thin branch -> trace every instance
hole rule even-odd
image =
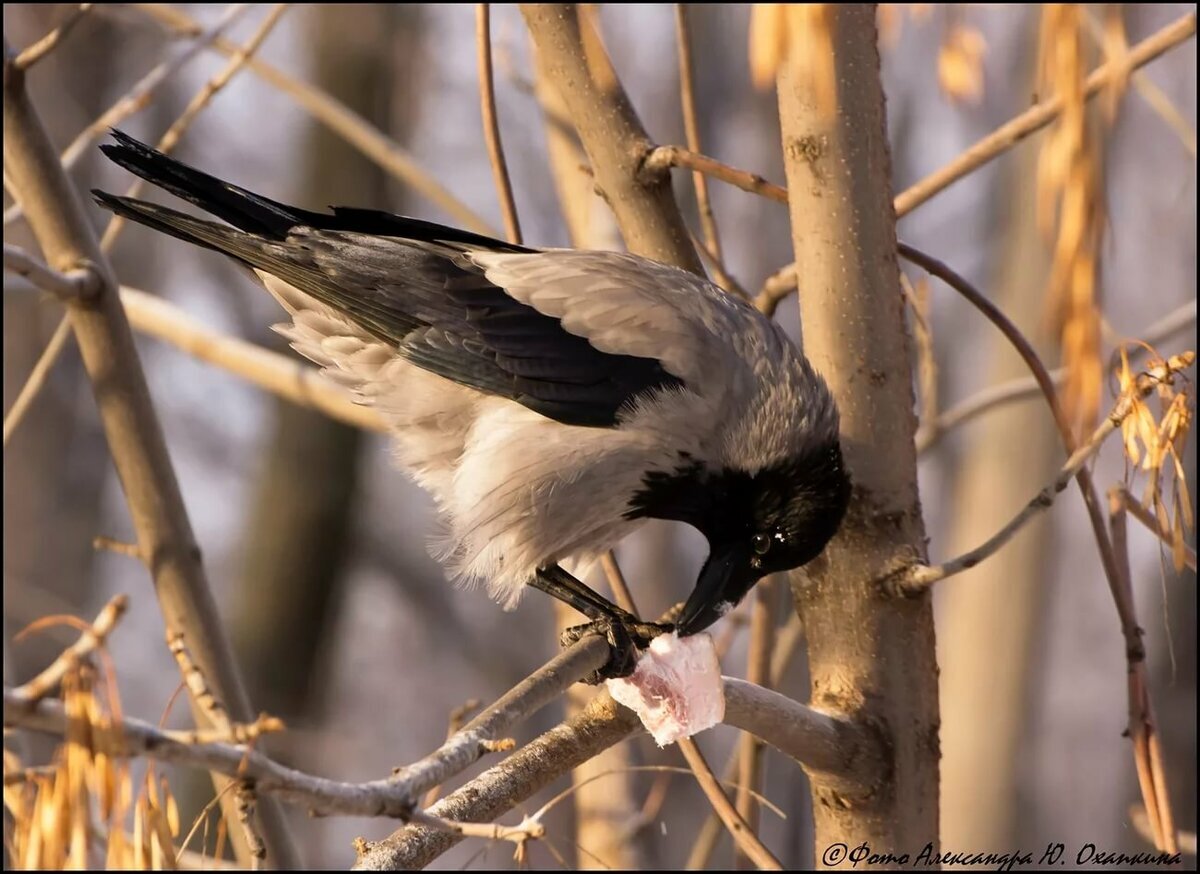
[[[299,406],[314,409],[338,421],[370,431],[387,432],[386,422],[373,408],[356,403],[348,390],[321,375],[317,369],[294,358],[202,326],[180,309],[163,298],[126,286],[121,286],[121,300],[131,325],[138,331],[166,342],[188,355],[216,366]]]
[[[1166,124],[1177,136],[1188,153],[1195,159],[1197,151],[1195,131],[1167,96],[1144,72],[1135,71],[1129,77],[1134,88],[1150,108],[1159,115]],[[1097,47],[1103,48],[1104,40],[1104,26],[1093,11],[1089,10],[1086,14],[1086,21],[1089,33]]]
[[[247,63],[270,34],[288,9],[288,4],[275,4],[247,41],[231,57],[228,63],[197,92],[181,114],[172,124],[159,140],[156,146],[157,151],[170,154],[198,115]],[[118,215],[113,215],[101,239],[101,248],[108,252],[125,223],[125,219]],[[136,197],[147,183],[142,179],[138,179],[127,192],[127,197]]]
[[[239,823],[252,858],[252,870],[261,870],[266,859],[267,853],[265,844],[254,823],[254,814],[257,797],[253,788],[249,784],[241,783],[235,791],[236,805]]]
[[[1178,853],[1178,844],[1173,812],[1166,781],[1158,724],[1150,697],[1144,658],[1135,658],[1131,652],[1127,657],[1128,735],[1130,739],[1141,793],[1156,848],[1172,854]],[[1129,566],[1125,509],[1115,495],[1109,494],[1109,520],[1122,590],[1125,597],[1133,601],[1132,577]]]
[[[696,173],[707,175],[743,190],[783,204],[787,204],[787,191],[784,187],[771,183],[759,174],[741,170],[694,151],[673,145],[656,146],[646,155],[640,170],[651,179],[664,174],[672,167],[691,169]]]
[[[1063,104],[1059,97],[1031,107],[970,147],[944,167],[919,181],[895,197],[894,206],[897,218],[902,217],[963,177],[1002,154],[1033,133],[1051,123],[1062,112]],[[1139,43],[1120,61],[1103,65],[1090,75],[1085,86],[1085,99],[1092,99],[1108,85],[1109,81],[1148,64],[1193,35],[1196,27],[1196,13],[1188,13]],[[796,271],[793,263],[784,266],[768,278],[756,299],[756,305],[769,317],[781,301],[796,288]]]
[[[1067,488],[1079,471],[1101,447],[1105,439],[1115,431],[1132,411],[1136,399],[1147,396],[1160,382],[1169,382],[1174,373],[1192,363],[1194,355],[1180,356],[1179,366],[1173,366],[1139,380],[1136,389],[1122,394],[1105,420],[1084,443],[1080,445],[1059,471],[1053,482],[1044,488],[998,532],[978,547],[956,558],[941,564],[915,568],[900,580],[901,591],[910,595],[923,590],[934,583],[974,567],[1000,549],[1032,518],[1052,506],[1057,495]]]
[[[982,414],[1012,402],[1042,395],[1038,381],[1032,377],[1022,377],[982,389],[929,421],[922,422],[914,440],[919,454],[929,451],[950,431],[976,418]],[[1133,336],[1147,345],[1153,347],[1182,331],[1195,328],[1197,303],[1192,299]],[[1065,376],[1065,368],[1059,368],[1048,372],[1052,381],[1057,387]],[[1130,349],[1131,357],[1146,354],[1146,348],[1139,343]]]
[[[479,2],[476,6],[476,28],[478,73],[482,121],[489,158],[492,167],[494,180],[503,213],[506,235],[509,242],[519,244],[523,241],[511,184],[502,146],[495,95],[490,27],[490,4]]]
[[[1123,486],[1114,486],[1109,491],[1110,503],[1115,499],[1124,509],[1162,542],[1169,547],[1173,545],[1175,535],[1168,529],[1163,527],[1155,514],[1148,509],[1131,493]],[[1194,572],[1197,570],[1197,555],[1194,547],[1183,544],[1184,565]]]
[[[4,419],[3,428],[3,446],[6,447],[10,438],[22,421],[46,382],[49,374],[68,341],[73,336],[69,316],[63,315],[47,345],[38,359]]]
[[[162,84],[220,36],[223,32],[251,8],[249,4],[242,3],[229,5],[217,21],[208,29],[197,28],[194,37],[185,48],[171,58],[160,63],[138,81],[131,89],[77,135],[60,155],[60,160],[65,169],[72,169],[97,138],[104,135],[111,127],[119,127],[123,121],[148,106],[155,92]],[[13,204],[4,214],[4,224],[7,225],[22,215],[20,204]]]
[[[38,701],[54,690],[68,671],[77,663],[102,646],[128,607],[129,601],[127,595],[117,595],[110,600],[87,629],[83,631],[75,643],[62,652],[51,664],[34,678],[11,690],[14,700],[26,704]]]
[[[970,147],[944,167],[911,186],[896,197],[895,204],[897,218],[905,215],[960,179],[1002,154],[1025,138],[1049,124],[1063,111],[1063,99],[1056,97],[1031,107]],[[1183,16],[1134,46],[1125,57],[1097,68],[1088,78],[1084,87],[1084,99],[1090,100],[1099,94],[1113,79],[1122,77],[1152,61],[1192,36],[1196,28],[1196,16],[1194,12]]]
[[[264,82],[292,98],[298,106],[332,130],[390,174],[401,181],[464,226],[479,233],[495,237],[499,233],[472,209],[456,197],[413,159],[411,154],[366,119],[320,88],[296,78],[260,58],[251,58],[246,65],[248,70]],[[179,9],[165,4],[143,4],[138,8],[169,28],[190,33],[200,28],[195,19]],[[237,46],[226,39],[216,39],[213,44],[214,49],[231,56],[238,51]]]
[[[770,683],[770,671],[771,655],[774,643],[774,615],[773,604],[776,592],[774,578],[770,576],[755,586],[750,625],[750,638],[747,657],[746,681],[763,687]],[[736,800],[736,809],[752,832],[758,832],[759,809],[753,796],[761,791],[765,746],[752,735],[743,734],[738,743],[739,757]],[[743,860],[740,856],[734,860],[738,868]]]
[[[689,738],[679,742],[679,747],[710,803],[733,838],[738,848],[762,870],[783,870],[782,865],[763,844],[731,803],[693,739]]]
[[[610,549],[602,555],[600,561],[617,605],[637,617],[641,617],[622,571],[617,562],[614,552]]]
[[[689,228],[689,237],[703,260],[707,263],[717,285],[727,292],[735,295],[750,303],[751,298],[747,290],[739,283],[716,253],[712,251],[704,240],[699,238]]]
[[[675,17],[681,105],[687,148],[697,154],[702,151],[694,92],[694,76],[687,6],[682,3],[675,3]],[[700,170],[692,173],[696,195],[698,212],[705,246],[714,263],[723,264],[722,248],[709,194],[707,178]],[[723,285],[727,291],[733,290]]]
[[[65,272],[59,272],[52,269],[20,247],[6,243],[3,247],[5,269],[26,279],[38,288],[53,295],[63,301],[88,297],[94,294],[99,286],[99,280],[94,271],[84,265]]]
[[[137,540],[151,575],[167,627],[183,631],[214,689],[238,721],[246,721],[252,711],[209,590],[200,556],[125,315],[121,309],[113,269],[98,246],[78,195],[67,178],[41,121],[24,90],[24,74],[5,62],[3,144],[6,181],[14,198],[21,206],[50,268],[62,271],[83,263],[93,264],[102,284],[93,300],[70,302],[67,309],[87,374],[91,381],[113,461],[128,502]],[[273,805],[263,804],[261,811],[270,826],[267,835],[273,855],[283,866],[295,864],[294,849]]]
[[[82,3],[68,14],[64,21],[39,40],[22,50],[13,62],[15,68],[24,71],[29,69],[56,48],[59,44],[91,9],[94,4],[88,3]]]

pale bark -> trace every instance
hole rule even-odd
[[[832,34],[839,104],[833,117],[822,116],[808,87],[787,70],[779,80],[780,111],[806,354],[839,400],[844,451],[855,484],[853,500],[842,529],[819,559],[793,578],[793,591],[807,633],[813,703],[881,732],[891,761],[870,780],[859,783],[812,774],[818,864],[824,848],[839,842],[854,848],[865,840],[875,852],[907,852],[938,841],[938,691],[930,598],[888,599],[881,594],[877,580],[900,563],[924,556],[924,528],[916,485],[912,372],[897,266],[886,124],[873,5],[837,7]]]

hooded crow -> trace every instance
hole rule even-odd
[[[378,410],[389,426],[398,462],[434,497],[445,524],[441,559],[457,579],[482,584],[510,610],[528,584],[563,600],[594,621],[579,628],[605,633],[615,649],[605,675],[628,674],[638,647],[667,627],[638,621],[559,566],[585,566],[649,518],[683,521],[706,535],[711,552],[674,626],[681,636],[700,632],[732,608],[762,576],[803,565],[818,556],[840,525],[851,491],[840,448],[837,408],[825,383],[780,328],[753,308],[689,272],[632,255],[598,251],[527,248],[432,223],[373,210],[335,207],[330,215],[287,206],[205,174],[114,130],[115,143],[100,147],[112,161],[228,224],[202,219],[151,203],[94,190],[97,203],[131,220],[230,257],[249,269],[290,315],[292,322],[275,327],[298,351]]]

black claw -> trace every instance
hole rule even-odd
[[[673,630],[674,625],[641,622],[632,617],[604,617],[585,624],[567,628],[560,636],[561,646],[569,646],[589,634],[603,635],[612,650],[609,661],[599,670],[584,678],[582,682],[595,686],[607,679],[629,676],[635,670],[638,650],[646,648],[654,637]]]

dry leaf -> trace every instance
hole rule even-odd
[[[950,26],[946,33],[938,55],[938,78],[943,91],[954,100],[977,102],[982,95],[984,80],[982,60],[986,50],[986,43],[980,31],[975,28],[956,23]]]

